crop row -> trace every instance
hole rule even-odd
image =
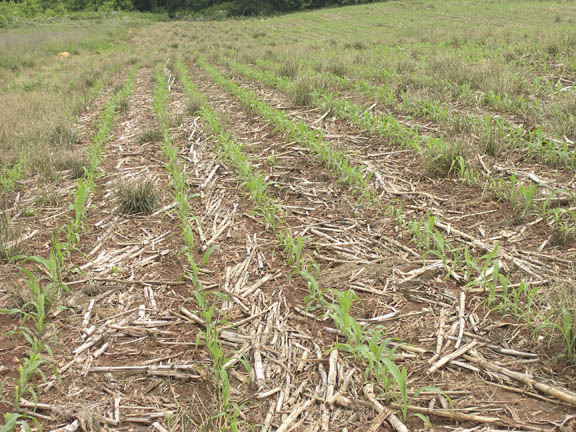
[[[483,143],[478,150],[492,156],[498,156],[507,148],[525,149],[543,163],[568,169],[573,169],[575,165],[576,153],[567,141],[547,137],[541,126],[529,130],[501,116],[462,114],[455,112],[448,104],[436,99],[411,96],[407,93],[398,94],[398,90],[384,83],[376,85],[362,77],[350,79],[329,71],[315,72],[312,68],[301,65],[303,74],[314,82],[323,83],[341,90],[350,90],[373,99],[390,108],[415,117],[432,121],[454,135],[475,134]],[[492,101],[493,109],[509,111],[506,107],[511,103],[508,96],[501,96],[494,93],[483,93],[479,96],[465,84],[452,84],[451,87],[458,87],[460,93],[473,95],[478,98],[472,105],[486,105],[485,99]],[[569,125],[575,121],[571,112],[555,112],[559,122]],[[260,60],[255,63],[265,70],[271,71],[278,70],[282,66],[274,62]]]
[[[170,117],[167,107],[169,92],[169,88],[162,65],[156,67],[156,84],[154,96],[154,108],[157,120],[162,131],[161,147],[164,153],[166,162],[166,168],[171,177],[174,197],[177,204],[179,220],[185,245],[184,254],[191,270],[188,275],[193,284],[193,297],[203,322],[202,333],[204,344],[211,356],[212,362],[211,370],[216,384],[219,407],[219,411],[213,418],[220,430],[237,431],[239,407],[230,400],[230,382],[226,366],[230,359],[226,357],[219,337],[221,329],[216,304],[210,301],[210,292],[203,288],[199,275],[201,267],[206,265],[216,246],[209,248],[199,260],[195,256],[195,230],[202,230],[199,219],[192,213],[188,199],[190,194],[185,167],[178,159],[179,149],[173,144],[170,132]]]
[[[95,188],[95,181],[102,158],[102,151],[115,123],[115,119],[118,108],[127,100],[132,92],[135,78],[138,68],[133,68],[125,84],[107,103],[101,116],[98,129],[89,148],[90,163],[83,176],[78,179],[71,203],[72,216],[69,221],[56,230],[52,237],[51,245],[47,258],[40,256],[12,256],[11,260],[20,262],[20,270],[24,276],[23,280],[25,285],[23,289],[30,292],[30,300],[23,295],[21,303],[15,308],[1,311],[1,313],[20,317],[21,323],[18,332],[29,345],[27,357],[23,358],[18,369],[18,376],[15,383],[14,412],[6,414],[2,432],[11,432],[19,426],[24,430],[30,430],[30,420],[38,426],[36,418],[23,413],[20,409],[21,400],[27,396],[37,400],[36,386],[33,382],[33,377],[38,373],[44,377],[41,368],[49,362],[45,355],[51,356],[51,349],[46,339],[47,331],[52,328],[48,319],[60,299],[68,290],[64,281],[65,277],[74,275],[76,271],[74,267],[69,265],[71,254],[79,244],[81,234],[84,229],[84,222],[88,201]],[[58,236],[62,233],[66,235],[66,241],[60,241]]]
[[[311,103],[318,104],[318,96],[322,96],[327,104],[338,97],[329,89],[349,90],[377,101],[397,111],[435,122],[451,133],[458,134],[466,133],[478,136],[482,144],[476,151],[493,156],[500,156],[504,150],[510,148],[525,149],[544,163],[566,169],[573,169],[576,162],[576,153],[566,141],[559,141],[545,136],[541,126],[530,131],[504,118],[487,115],[468,115],[456,113],[445,104],[433,99],[415,99],[403,93],[399,100],[396,90],[384,84],[375,85],[364,79],[350,79],[331,72],[318,72],[301,64],[294,65],[292,70],[284,69],[282,64],[266,60],[256,60],[257,70],[251,69],[248,65],[236,62],[227,58],[223,60],[228,67],[249,77],[264,82],[292,95],[297,103],[307,102],[309,98]],[[302,74],[301,78],[294,80],[282,73],[290,75]],[[386,115],[369,113],[374,117]],[[316,93],[316,98],[310,97],[310,93]],[[566,122],[570,123],[572,119],[566,118]],[[369,111],[366,106],[362,111]]]
[[[459,176],[470,185],[490,189],[500,199],[510,202],[523,217],[535,212],[547,217],[555,232],[557,241],[564,243],[576,238],[576,214],[573,210],[560,207],[554,207],[554,203],[565,202],[572,206],[576,204],[576,196],[560,189],[551,190],[533,184],[529,185],[522,182],[514,175],[507,177],[493,177],[469,164],[465,154],[461,148],[445,141],[443,137],[436,137],[418,134],[417,130],[398,121],[393,115],[371,112],[365,107],[345,99],[341,99],[331,93],[314,90],[310,95],[313,104],[331,112],[335,115],[346,119],[359,128],[368,130],[372,133],[383,138],[396,145],[414,150],[421,158],[425,166],[437,173]],[[225,63],[235,71],[288,93],[298,92],[298,82],[280,77],[269,71],[255,69],[229,60]]]
[[[354,30],[344,47],[332,44],[331,50],[318,46],[317,36],[295,51],[292,47],[285,47],[285,28],[278,35],[277,47],[272,53],[246,41],[243,56],[252,60],[259,50],[261,57],[275,58],[288,67],[295,63],[305,64],[310,68],[348,78],[350,82],[357,80],[369,80],[397,94],[418,93],[426,92],[436,99],[456,101],[474,106],[483,105],[495,110],[509,112],[542,122],[546,122],[559,138],[564,134],[571,136],[575,130],[569,124],[574,117],[570,109],[572,98],[570,88],[565,87],[557,80],[551,80],[545,67],[541,76],[534,74],[534,65],[506,64],[490,57],[490,52],[485,46],[466,44],[457,47],[447,46],[445,42],[410,45],[410,51],[401,45],[380,44],[368,37],[357,37],[370,29],[358,27]],[[409,56],[409,52],[417,53],[416,59]],[[306,34],[300,30],[299,37],[306,38]],[[339,29],[337,33],[341,36],[344,29]],[[542,104],[541,99],[545,99],[550,103]],[[521,59],[526,60],[524,51]],[[336,31],[332,27],[329,32]]]
[[[7,194],[13,190],[17,186],[19,181],[25,176],[24,163],[24,158],[21,154],[17,161],[13,165],[4,167],[0,172],[0,192],[3,194]],[[89,89],[83,104],[85,106],[93,101],[101,91],[104,85],[104,79],[95,80]]]
[[[99,60],[98,64],[91,58],[68,64],[65,68],[61,62],[57,68],[49,69],[32,76],[25,75],[18,82],[21,87],[12,88],[0,95],[2,106],[6,107],[1,116],[0,127],[5,151],[0,160],[0,191],[3,195],[13,190],[26,175],[32,173],[40,175],[43,180],[53,181],[59,170],[74,169],[85,162],[82,157],[72,150],[76,136],[71,126],[78,114],[86,110],[88,104],[92,103],[105,85],[109,84],[114,75],[131,63],[131,59],[111,55]]]

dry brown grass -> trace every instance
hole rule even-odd
[[[18,88],[0,95],[0,169],[23,157],[26,170],[33,173],[39,173],[52,177],[62,158],[68,158],[67,153],[76,140],[75,132],[73,126],[76,115],[84,110],[93,87],[100,81],[108,82],[121,67],[130,62],[130,58],[126,58],[118,54],[101,56],[98,66],[93,65],[94,57],[88,56],[47,75],[43,78],[49,85],[25,91]]]
[[[72,60],[75,56],[102,52],[123,41],[130,29],[126,22],[110,20],[104,23],[91,23],[79,22],[72,25],[51,25],[38,27],[18,28],[0,32],[0,86],[3,86],[16,77],[23,70],[31,69],[38,71],[49,66],[58,64],[57,53],[62,52],[69,52]]]

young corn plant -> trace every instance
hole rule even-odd
[[[303,237],[293,237],[292,233],[288,231],[282,231],[279,236],[282,246],[283,244],[284,251],[288,257],[288,263],[290,267],[305,268],[304,241]]]
[[[502,313],[506,316],[512,317],[517,323],[523,320],[526,322],[533,324],[538,320],[539,313],[534,310],[533,306],[536,300],[540,290],[539,286],[531,286],[524,282],[513,286],[505,275],[499,274],[498,276],[500,285],[502,288],[502,292],[496,295],[496,305],[491,309]]]
[[[382,390],[386,392],[390,389],[393,378],[389,373],[389,367],[383,360],[392,358],[397,347],[390,347],[391,338],[382,339],[382,334],[380,330],[368,330],[361,326],[359,322],[351,315],[351,309],[353,302],[360,300],[353,291],[335,292],[336,302],[327,304],[330,316],[336,326],[344,335],[346,342],[336,343],[335,348],[348,353],[358,359],[366,362],[367,366],[365,373],[365,378],[368,382],[373,376]]]
[[[217,391],[219,398],[220,412],[213,418],[220,430],[231,431],[238,431],[239,413],[237,408],[230,398],[230,392],[231,388],[228,372],[225,366],[230,359],[225,356],[220,339],[219,321],[216,315],[216,309],[214,304],[209,304],[205,291],[195,290],[194,293],[195,302],[199,310],[204,321],[203,337],[204,343],[210,354],[212,360],[211,371],[216,379]]]
[[[557,244],[565,244],[576,239],[576,210],[556,208],[549,211],[549,222],[552,226],[554,230],[554,242]]]
[[[74,216],[70,223],[67,226],[67,232],[68,242],[72,245],[77,244],[80,239],[80,235],[84,228],[83,222],[86,214],[86,207],[93,184],[87,180],[83,179],[78,179],[76,188],[74,194],[74,199],[71,208],[73,210]]]
[[[536,314],[531,314],[537,318],[537,322],[536,332],[543,331],[547,334],[549,344],[555,343],[561,350],[560,357],[567,361],[572,363],[576,361],[576,287],[573,280],[550,284],[552,285],[548,287],[546,294],[547,301],[543,302],[546,308],[544,313]]]
[[[389,347],[391,339],[387,338],[383,339],[381,330],[363,327],[351,314],[351,309],[353,302],[359,300],[355,293],[351,291],[335,292],[337,302],[328,304],[330,316],[338,329],[344,334],[346,342],[336,344],[336,348],[348,353],[367,363],[365,375],[366,381],[374,377],[380,389],[388,400],[394,400],[400,405],[402,418],[405,422],[408,417],[408,408],[414,398],[425,391],[429,391],[444,394],[441,390],[432,386],[424,386],[417,389],[410,398],[408,390],[408,373],[405,367],[400,368],[394,361],[394,354],[397,347]],[[418,416],[426,423],[430,421],[424,416]]]
[[[25,276],[23,289],[29,290],[28,301],[16,308],[5,310],[0,310],[0,314],[17,315],[21,317],[21,324],[17,332],[28,342],[28,355],[22,359],[18,368],[18,375],[15,381],[14,392],[14,401],[11,405],[15,412],[5,415],[6,425],[0,430],[8,432],[14,431],[18,425],[24,430],[32,430],[30,426],[29,421],[36,426],[38,425],[36,419],[21,412],[20,407],[21,398],[30,397],[37,402],[37,388],[32,379],[38,374],[43,378],[45,378],[41,367],[50,362],[46,357],[52,355],[51,349],[45,341],[45,335],[49,326],[47,318],[54,300],[56,288],[52,282],[40,279],[31,271],[23,268],[21,270]]]

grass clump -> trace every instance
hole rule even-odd
[[[362,41],[359,40],[352,43],[348,43],[344,44],[344,48],[358,50],[364,50],[368,48],[368,46],[366,42]]]
[[[147,180],[143,182],[125,183],[121,184],[117,187],[116,194],[118,203],[119,211],[124,214],[128,215],[141,214],[150,214],[156,207],[159,196],[154,183],[150,180]]]
[[[129,107],[129,95],[127,94],[122,94],[116,101],[116,103],[117,111],[121,113],[125,113],[128,111]]]
[[[139,134],[138,139],[139,143],[148,143],[152,142],[152,143],[161,141],[163,136],[162,131],[158,128],[148,128],[143,131],[143,132]]]
[[[280,64],[278,68],[278,74],[287,78],[294,79],[297,77],[300,69],[300,64],[298,59],[291,57],[286,57]]]
[[[62,200],[60,196],[56,192],[52,190],[44,189],[37,196],[34,201],[34,205],[37,207],[57,207],[62,204]]]
[[[560,98],[557,103],[552,106],[547,116],[553,130],[560,137],[566,137],[572,140],[576,139],[576,92],[573,91],[568,94]]]
[[[332,60],[325,66],[325,70],[337,76],[342,78],[346,76],[349,70],[349,64],[341,59],[337,58]]]
[[[187,101],[187,113],[190,115],[195,115],[200,112],[205,102],[203,98],[200,94],[195,93],[190,95]]]
[[[495,129],[495,128],[491,127],[487,129],[484,137],[483,144],[485,154],[494,157],[498,157],[503,151],[503,147]]]
[[[52,135],[50,140],[53,145],[57,147],[61,147],[64,146],[68,147],[77,142],[77,135],[72,126],[63,122],[63,123],[57,125]]]
[[[295,105],[302,106],[307,106],[312,104],[312,92],[314,89],[311,80],[306,77],[304,78],[300,78],[295,81],[291,88],[291,97],[292,101]]]
[[[293,83],[289,91],[292,101],[295,105],[304,106],[308,106],[313,104],[313,93],[316,91],[327,91],[332,87],[329,80],[326,76],[319,74],[309,75],[297,78]]]
[[[436,176],[448,176],[452,174],[454,170],[458,168],[461,161],[465,160],[463,148],[459,143],[447,143],[440,139],[430,139],[427,143],[427,147],[424,151],[423,165],[425,170],[429,175]]]

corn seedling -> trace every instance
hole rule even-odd
[[[36,402],[37,398],[36,388],[32,381],[33,377],[38,373],[44,377],[41,367],[49,361],[44,358],[45,353],[51,355],[50,347],[44,342],[44,336],[49,325],[47,319],[51,305],[55,297],[55,287],[52,282],[37,278],[33,271],[21,268],[26,278],[24,282],[30,293],[30,299],[24,304],[16,308],[7,310],[0,310],[1,314],[16,315],[21,316],[21,325],[18,331],[29,345],[28,356],[23,358],[18,368],[18,376],[15,380],[15,391],[13,407],[15,411],[7,420],[7,424],[19,424],[25,429],[30,427],[27,422],[28,418],[20,413],[20,400],[24,397],[31,396]],[[14,429],[7,428],[2,430],[10,431]],[[25,325],[32,321],[32,325]]]
[[[563,355],[567,360],[572,362],[576,361],[576,288],[572,280],[571,282],[561,282],[550,287],[554,289],[552,296],[552,309],[548,310],[545,316],[540,315],[538,318],[538,325],[535,331],[547,330],[550,343],[555,342],[559,343],[562,347]]]
[[[84,229],[83,222],[86,212],[86,207],[92,185],[85,179],[78,179],[74,195],[74,199],[72,204],[72,208],[74,215],[73,219],[67,227],[68,229],[68,241],[72,244],[78,243],[80,234]]]
[[[424,392],[433,392],[441,395],[451,402],[447,395],[435,386],[422,386],[415,390],[413,396],[409,398],[408,391],[408,375],[406,367],[399,368],[390,358],[383,357],[382,360],[388,372],[392,378],[392,390],[395,390],[387,397],[396,401],[401,407],[402,420],[406,421],[408,417],[408,409],[415,397]],[[423,420],[425,424],[430,424],[429,418],[420,414],[415,414],[413,415]]]
[[[408,418],[408,408],[414,398],[425,391],[429,391],[444,394],[438,388],[431,386],[424,386],[417,389],[410,398],[408,392],[408,373],[405,367],[399,368],[394,361],[394,353],[397,347],[389,347],[391,339],[382,339],[381,331],[363,327],[350,314],[352,303],[359,299],[352,291],[336,292],[337,303],[328,304],[330,315],[336,326],[344,335],[346,343],[337,343],[335,347],[356,357],[363,360],[367,363],[366,376],[367,381],[373,374],[379,386],[385,394],[387,399],[395,400],[401,406],[401,414],[404,421]],[[427,418],[419,416],[423,421],[430,423]]]
[[[565,244],[576,239],[576,211],[568,209],[562,209],[558,208],[556,209],[551,209],[549,213],[550,215],[550,222],[554,228],[554,242],[557,244]]]

